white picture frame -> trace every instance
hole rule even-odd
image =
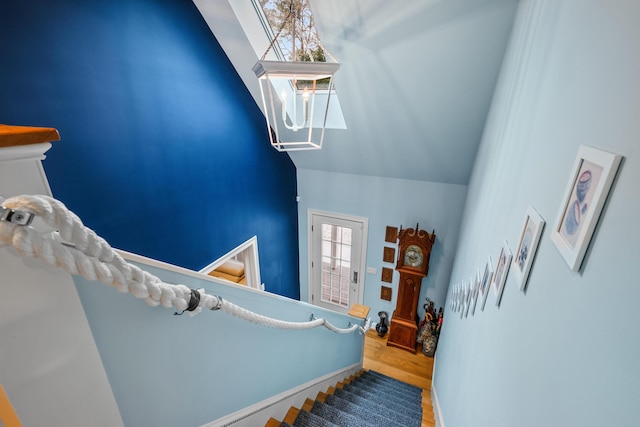
[[[479,289],[479,278],[477,273],[474,278],[474,276],[470,276],[470,283],[472,283],[472,294],[471,298],[472,302],[471,313],[473,316],[475,313],[476,308],[478,299]]]
[[[454,310],[455,296],[455,292],[456,288],[455,285],[453,285],[449,296],[449,310],[453,312]]]
[[[451,304],[451,308],[452,312],[456,312],[457,311],[458,299],[458,286],[457,284],[453,286],[452,296],[451,299],[452,299]]]
[[[562,201],[551,237],[552,241],[569,267],[573,271],[579,271],[590,242],[622,159],[620,155],[583,145],[579,148]]]
[[[460,288],[460,284],[454,285],[453,303],[453,307],[452,311],[454,312],[458,312],[459,306],[459,302],[460,296],[459,298]]]
[[[525,291],[530,273],[544,227],[545,221],[533,206],[529,205],[526,212],[524,224],[521,230],[517,248],[513,255],[511,268],[521,291]]]
[[[470,287],[468,283],[464,282],[463,283],[464,290],[463,297],[463,308],[461,314],[461,318],[463,317],[467,317],[470,304]]]
[[[496,306],[499,306],[502,298],[507,277],[513,256],[506,240],[505,240],[496,261],[496,266],[492,278],[492,286],[496,295]]]
[[[485,306],[487,297],[490,289],[491,279],[493,273],[492,260],[490,256],[489,256],[485,265],[484,271],[480,277],[480,288],[482,292],[482,300],[481,309],[483,312]]]

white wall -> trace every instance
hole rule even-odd
[[[382,262],[384,246],[397,248],[396,245],[384,241],[386,226],[415,227],[418,222],[420,228],[435,232],[437,237],[430,260],[429,274],[422,282],[418,313],[423,316],[422,306],[428,297],[435,302],[436,308],[444,304],[458,238],[458,231],[466,193],[466,186],[366,176],[298,169],[299,219],[301,301],[308,301],[308,237],[307,210],[312,209],[369,218],[369,229],[366,266],[376,268],[376,275],[364,274],[364,305],[371,307],[370,316],[374,321],[378,321],[378,311],[387,311],[391,316],[396,303],[399,274],[394,270],[393,283],[381,282],[382,267],[394,268],[395,264]],[[381,285],[392,287],[392,301],[380,300]]]
[[[484,264],[488,255],[496,258],[503,238],[515,250],[527,205],[532,204],[547,222],[525,294],[519,291],[513,274],[509,274],[500,308],[491,294],[484,310],[463,320],[447,311],[438,350],[434,385],[445,427],[470,426],[640,426],[638,381],[640,377],[640,343],[637,317],[640,288],[637,284],[637,266],[640,261],[640,230],[636,225],[640,201],[640,2],[617,0],[522,0],[516,24],[470,184],[451,283],[458,283]],[[550,239],[574,159],[582,143],[626,156],[580,272],[571,272]]]
[[[33,259],[21,257],[13,248],[0,244],[0,380],[23,426],[122,426],[123,424],[71,275]],[[14,160],[21,157],[20,153],[33,151],[34,146],[0,148],[0,195],[6,198],[22,194],[51,194],[39,160]],[[40,154],[47,150],[50,144],[41,144]]]

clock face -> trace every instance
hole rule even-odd
[[[404,253],[404,257],[403,264],[406,266],[418,268],[422,267],[424,256],[423,258],[423,253],[421,248],[415,245],[411,245],[407,247]]]

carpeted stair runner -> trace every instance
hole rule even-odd
[[[324,402],[316,400],[310,409],[300,411],[292,425],[285,422],[279,423],[280,427],[370,427],[374,426],[395,427],[420,427],[422,418],[421,395],[422,389],[402,382],[374,371],[365,371],[341,388],[336,388],[333,394],[326,395]]]

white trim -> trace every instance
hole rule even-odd
[[[249,288],[248,286],[240,285],[195,271],[160,261],[140,255],[117,249],[115,250],[126,260],[135,262],[177,273],[191,277],[227,286],[231,286],[241,288],[253,292],[257,292],[263,295],[267,295],[281,299],[286,299],[275,294],[265,293],[257,289]]]
[[[243,285],[240,285],[195,271],[161,261],[118,249],[114,249],[126,260],[142,264],[187,276],[225,286],[233,287],[245,290],[245,291],[259,294],[265,297],[283,301],[292,301],[291,299],[274,293],[266,292]],[[314,306],[323,311],[331,311],[325,308]],[[352,316],[344,315],[356,319]]]
[[[41,160],[46,159],[45,153],[52,147],[51,143],[47,142],[43,143],[17,146],[3,147],[0,150],[0,161],[6,162],[7,161],[18,161]]]
[[[437,394],[435,386],[435,374],[437,358],[437,352],[434,356],[434,361],[432,375],[431,394],[432,406],[434,414],[435,423],[435,427],[445,427],[444,421],[443,421],[441,408],[439,404],[439,400]]]
[[[50,185],[42,164],[42,162],[46,157],[45,153],[52,147],[52,144],[48,142],[32,144],[27,145],[4,147],[0,147],[0,162],[6,163],[29,162],[33,162],[36,168],[36,172],[40,178],[42,184],[44,188],[40,193],[45,195],[52,196]],[[7,198],[14,195],[6,194],[3,197]]]
[[[313,240],[311,231],[312,227],[312,213],[317,211],[308,208],[307,213],[307,277],[307,301],[309,304],[313,304],[312,300],[313,292],[313,272],[311,266],[312,262],[311,260],[313,252]]]
[[[314,399],[318,393],[326,391],[328,387],[332,386],[359,371],[362,369],[362,363],[358,363],[322,376],[264,400],[228,415],[203,425],[200,427],[221,427],[233,425],[235,427],[250,427],[258,425],[264,425],[270,417],[282,420],[291,406],[295,406],[300,407],[308,397]]]
[[[307,255],[308,285],[308,303],[313,304],[311,299],[313,294],[313,281],[311,264],[313,251],[313,239],[311,233],[313,223],[312,219],[313,215],[325,216],[355,222],[359,222],[363,224],[362,235],[362,247],[360,253],[360,264],[359,273],[361,280],[358,291],[358,294],[356,303],[363,304],[365,282],[366,278],[366,262],[368,235],[368,218],[339,213],[311,209],[307,209],[307,244],[308,242]]]
[[[435,427],[446,427],[442,418],[442,413],[436,391],[435,384],[432,383],[431,390],[432,402],[432,406],[434,414],[435,423]]]
[[[200,270],[200,273],[207,274],[217,268],[229,259],[241,252],[244,252],[245,260],[245,271],[247,286],[255,289],[264,290],[264,286],[261,281],[260,272],[257,235],[253,237],[238,246]]]

